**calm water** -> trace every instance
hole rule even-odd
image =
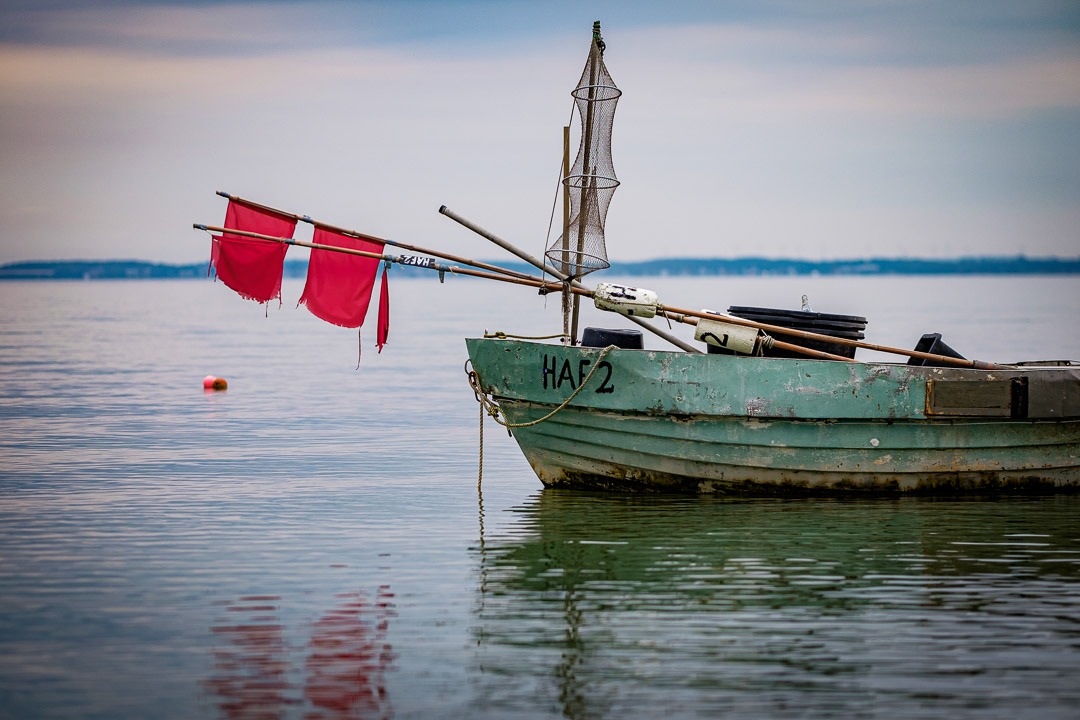
[[[514,718],[785,717],[1077,718],[1080,709],[1080,497],[996,500],[755,501],[611,496],[543,491],[503,429],[486,426],[482,488],[478,488],[478,407],[465,381],[463,336],[492,330],[541,335],[559,327],[557,302],[526,290],[451,279],[444,285],[418,279],[395,282],[391,342],[380,356],[365,331],[359,370],[356,332],[331,327],[292,307],[301,287],[286,283],[286,307],[267,310],[204,281],[0,284],[0,717],[206,718]],[[937,331],[958,351],[982,359],[1080,358],[1080,280],[1073,278],[858,278],[679,278],[629,281],[659,290],[663,301],[688,308],[749,304],[795,308],[804,292],[819,311],[867,315],[870,341],[911,347],[922,333]],[[200,380],[208,373],[228,378],[227,393],[203,393]],[[590,312],[589,324],[619,325]]]

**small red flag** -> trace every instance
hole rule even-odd
[[[378,310],[377,341],[378,352],[380,353],[387,341],[389,329],[389,301],[387,271],[390,263],[384,262],[382,276],[380,292],[380,298]]]
[[[222,282],[245,298],[265,303],[280,296],[283,265],[288,245],[226,233],[220,236],[214,236],[212,240],[211,263]],[[226,213],[225,228],[258,233],[275,237],[292,238],[297,223],[296,219],[265,209],[230,200]]]
[[[324,321],[344,327],[358,328],[362,325],[369,305],[380,260],[315,248],[311,251],[305,287],[300,303],[305,304],[310,312]],[[316,226],[313,237],[313,243],[382,254],[384,243],[338,233]]]

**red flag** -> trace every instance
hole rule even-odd
[[[264,303],[276,298],[280,300],[280,293],[283,265],[288,245],[226,233],[221,236],[215,236],[212,241],[211,263],[222,282],[246,299]],[[295,218],[230,200],[225,221],[225,228],[258,233],[276,237],[292,238],[297,222]]]
[[[388,338],[389,326],[389,302],[387,272],[389,264],[384,261],[382,275],[378,313],[377,336],[377,346],[380,353]]]
[[[306,284],[300,303],[305,304],[311,313],[327,322],[344,327],[357,328],[362,325],[369,305],[380,260],[326,250],[312,249],[308,267]],[[316,226],[313,237],[313,243],[353,249],[382,254],[384,243],[342,234]]]

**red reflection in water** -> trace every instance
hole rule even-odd
[[[251,720],[278,718],[290,703],[286,673],[288,669],[287,647],[283,637],[283,628],[275,613],[278,606],[269,603],[280,600],[278,596],[247,596],[227,605],[226,610],[231,613],[242,613],[251,615],[234,624],[222,624],[212,627],[212,632],[224,642],[214,650],[216,675],[205,684],[219,699],[218,706],[224,717]]]
[[[369,603],[360,595],[355,593],[340,595],[343,600],[336,609],[328,612],[314,625],[306,664],[307,676],[305,696],[315,708],[305,716],[310,719],[351,718],[390,718],[392,714],[386,693],[385,674],[393,659],[390,645],[386,641],[389,619],[393,614],[389,586],[380,586],[374,603]]]
[[[335,720],[347,718],[391,718],[393,713],[387,696],[385,675],[393,660],[392,648],[386,641],[389,620],[394,614],[390,587],[381,585],[373,602],[360,593],[341,594],[338,606],[324,614],[311,628],[311,636],[305,648],[291,647],[285,638],[285,628],[278,616],[280,596],[245,596],[224,606],[230,617],[211,628],[220,643],[214,650],[215,674],[204,685],[216,698],[222,717],[240,720],[274,720],[284,717],[287,709],[306,702],[309,706],[305,716],[311,720]],[[306,651],[303,688],[288,681],[294,650]]]

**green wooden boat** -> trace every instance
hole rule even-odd
[[[604,283],[589,291],[577,280],[608,265],[603,229],[609,201],[618,184],[609,152],[612,121],[619,91],[603,63],[605,45],[596,22],[585,68],[573,93],[581,123],[581,143],[572,168],[564,130],[563,234],[547,248],[544,260],[535,259],[445,209],[441,211],[562,281],[564,329],[558,345],[491,337],[466,340],[476,395],[511,431],[541,482],[550,487],[751,494],[907,492],[952,493],[959,491],[1080,489],[1080,365],[1069,363],[1003,366],[966,360],[944,345],[908,351],[862,343],[865,318],[811,312],[805,299],[803,311],[734,307],[725,314],[663,306],[651,291]],[[587,329],[578,345],[576,301],[584,294],[600,309],[617,312],[668,340],[683,351],[646,351],[641,343],[595,341],[621,332]],[[697,326],[695,338],[716,347],[706,354],[642,321],[655,315]],[[898,353],[912,358],[907,364],[855,363],[855,346]]]
[[[942,493],[1002,491],[1056,491],[1080,489],[1080,368],[1070,364],[1008,367],[993,370],[572,346],[493,338],[473,338],[466,341],[477,387],[501,409],[523,453],[544,486],[618,490],[766,495],[777,494]]]

